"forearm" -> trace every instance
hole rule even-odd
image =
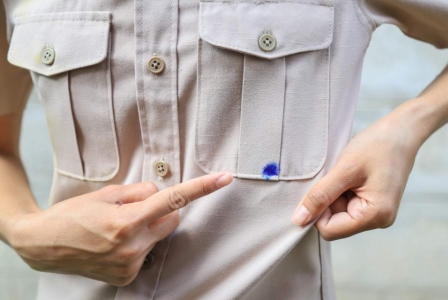
[[[386,119],[395,127],[400,126],[403,131],[403,136],[410,145],[415,145],[417,150],[432,134],[448,122],[448,65],[435,80],[416,98],[406,102],[393,111]]]
[[[34,212],[39,210],[30,190],[29,184],[19,156],[19,142],[21,122],[21,110],[27,98],[31,85],[30,77],[27,71],[13,67],[6,60],[8,47],[6,39],[6,17],[3,9],[3,5],[0,0],[0,104],[0,108],[3,108],[0,118],[0,239],[8,243],[8,237],[12,223],[13,217],[19,214]]]
[[[388,227],[393,224],[397,215],[399,204],[403,194],[417,154],[421,146],[428,137],[438,129],[448,122],[448,67],[417,97],[402,104],[386,116],[357,134],[344,149],[334,167],[308,191],[300,203],[293,216],[293,222],[298,225],[304,226],[317,218],[316,226],[325,239],[332,240],[343,238],[368,230]]]
[[[19,157],[18,150],[18,131],[20,131],[20,117],[15,115],[0,117],[0,128],[9,128],[0,132],[0,239],[8,243],[8,236],[12,225],[11,220],[19,214],[33,213],[39,211],[38,207],[31,192],[26,175]],[[10,141],[9,146],[3,144],[2,141]]]
[[[428,107],[428,113],[426,113],[426,117],[425,121],[431,126],[428,136],[447,123],[448,123],[448,65],[437,78],[423,91],[419,97],[428,103],[431,107]]]

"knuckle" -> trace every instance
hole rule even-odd
[[[319,210],[323,209],[329,206],[330,204],[330,199],[329,197],[323,190],[319,189],[313,189],[311,190],[310,190],[307,197],[308,201],[312,208]],[[307,207],[308,209],[311,207]]]
[[[133,219],[128,218],[121,216],[116,216],[107,226],[107,233],[105,237],[109,242],[109,252],[115,249],[119,245],[125,241],[131,236],[135,229],[135,227]]]
[[[153,194],[158,192],[159,191],[156,185],[152,182],[148,181],[149,182],[144,182],[143,186],[149,194]]]
[[[117,258],[116,256],[117,262],[118,262],[127,269],[131,268],[131,267],[130,263],[136,259],[140,256],[141,252],[139,248],[129,246],[122,249],[117,253]],[[128,274],[133,272],[124,272]]]
[[[99,256],[104,256],[112,254],[115,251],[117,242],[113,241],[109,236],[104,236],[101,240],[97,242],[95,246],[91,248],[92,255],[93,254]]]
[[[139,271],[134,269],[136,268],[131,265],[127,265],[129,266],[124,267],[121,272],[121,277],[126,278],[132,278],[135,273]]]
[[[325,240],[330,242],[344,238],[346,238],[355,234],[357,234],[355,232],[348,230],[341,230],[338,228],[324,228],[320,227],[319,229],[319,233],[321,237]]]
[[[110,281],[109,283],[114,286],[119,287],[123,287],[129,284],[129,283],[126,282],[122,279],[124,278],[118,278],[120,279],[115,279]]]
[[[391,208],[385,208],[381,209],[379,214],[378,215],[379,223],[379,227],[382,228],[387,228],[393,225],[396,219],[396,214],[395,214],[393,209]]]
[[[320,234],[324,240],[328,241],[332,241],[336,240],[335,236],[328,232],[322,232],[321,230]]]
[[[128,276],[132,276],[130,277],[135,278],[141,269],[142,268],[143,262],[141,260],[137,260],[131,265],[129,270],[130,272]]]
[[[120,241],[127,237],[131,231],[132,227],[130,225],[129,227],[129,222],[127,222],[121,218],[117,218],[115,221],[114,219],[113,226],[112,241]]]
[[[109,186],[105,186],[99,190],[107,194],[111,193],[115,193],[116,192],[120,189],[120,185],[107,185]]]
[[[319,234],[324,240],[328,241],[332,241],[337,239],[337,238],[333,232],[324,225],[322,224],[316,223],[316,225],[315,225],[319,232]]]
[[[118,269],[116,269],[117,273],[116,278],[117,281],[115,285],[120,286],[124,286],[130,284],[137,276],[141,268],[141,262],[140,264],[137,262],[133,262],[135,263],[125,265]]]
[[[25,261],[32,270],[40,272],[44,272],[49,271],[49,268],[48,268],[37,262],[30,260],[25,260],[24,258]]]
[[[374,215],[375,225],[376,228],[387,228],[391,226],[392,226],[395,221],[396,217],[395,211],[394,211],[393,207],[387,206],[381,206],[383,207],[378,207],[375,211]]]
[[[128,285],[136,278],[137,274],[133,274],[135,275],[131,275],[122,277],[115,279],[113,283],[112,284],[118,287],[123,287]]]
[[[180,189],[174,188],[169,195],[168,207],[169,211],[174,211],[181,208],[185,206],[189,203],[189,198],[186,193],[180,190]]]

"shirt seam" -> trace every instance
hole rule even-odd
[[[320,273],[320,281],[321,285],[320,286],[320,292],[321,300],[325,300],[324,295],[324,291],[323,284],[324,286],[323,277],[323,266],[322,255],[321,240],[319,231],[317,231],[317,236],[319,252]]]
[[[375,21],[371,18],[369,16],[367,12],[361,3],[362,0],[352,0],[352,5],[358,20],[366,30],[369,35],[373,32],[374,29],[378,26]],[[363,20],[361,18],[362,16]]]
[[[176,47],[178,38],[177,34],[174,38],[173,32],[174,28],[173,27],[177,30],[179,21],[177,15],[175,18],[176,22],[174,26],[174,16],[177,12],[174,8],[176,1],[171,1],[170,10],[170,22],[171,26],[170,35],[170,41],[172,44],[170,48],[170,55],[169,62],[171,81],[171,87],[172,89],[171,94],[172,100],[171,104],[172,118],[172,125],[174,145],[174,153],[173,157],[176,162],[177,167],[176,170],[177,175],[177,179],[180,180],[180,168],[179,157],[177,153],[179,153],[179,136],[178,132],[179,128],[178,121],[177,105],[178,101],[177,96],[177,72],[172,72],[175,70],[173,61],[176,61],[176,67],[177,69],[176,51]],[[153,294],[151,299],[155,299],[159,286],[161,279],[161,277],[170,247],[173,234],[172,232],[168,238],[167,244],[164,253],[161,265],[159,271],[157,275],[157,279],[155,284]]]
[[[376,22],[370,15],[362,3],[364,3],[363,0],[358,0],[358,4],[360,8],[361,11],[365,17],[373,26],[375,28],[379,26]]]

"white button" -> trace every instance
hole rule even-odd
[[[263,34],[259,39],[259,46],[263,51],[268,52],[269,52],[275,49],[276,45],[276,40],[274,36],[270,34]]]
[[[162,160],[163,161],[158,161],[155,165],[155,170],[157,174],[158,175],[162,177],[166,176],[169,171],[169,167],[167,163],[166,162]]]
[[[55,59],[55,51],[51,48],[47,47],[42,51],[41,56],[41,60],[44,64],[48,65],[52,65]]]
[[[159,74],[164,70],[165,64],[163,59],[156,55],[154,55],[148,62],[147,66],[149,71],[153,73],[154,74]]]

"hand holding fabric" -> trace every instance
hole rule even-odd
[[[385,228],[392,225],[396,218],[400,202],[402,196],[418,150],[422,142],[418,137],[416,126],[422,126],[409,115],[410,111],[406,108],[400,108],[372,125],[355,136],[345,148],[333,169],[308,191],[294,213],[293,220],[295,224],[303,226],[318,218],[315,225],[326,240],[333,240],[347,237],[368,230],[379,228]]]

